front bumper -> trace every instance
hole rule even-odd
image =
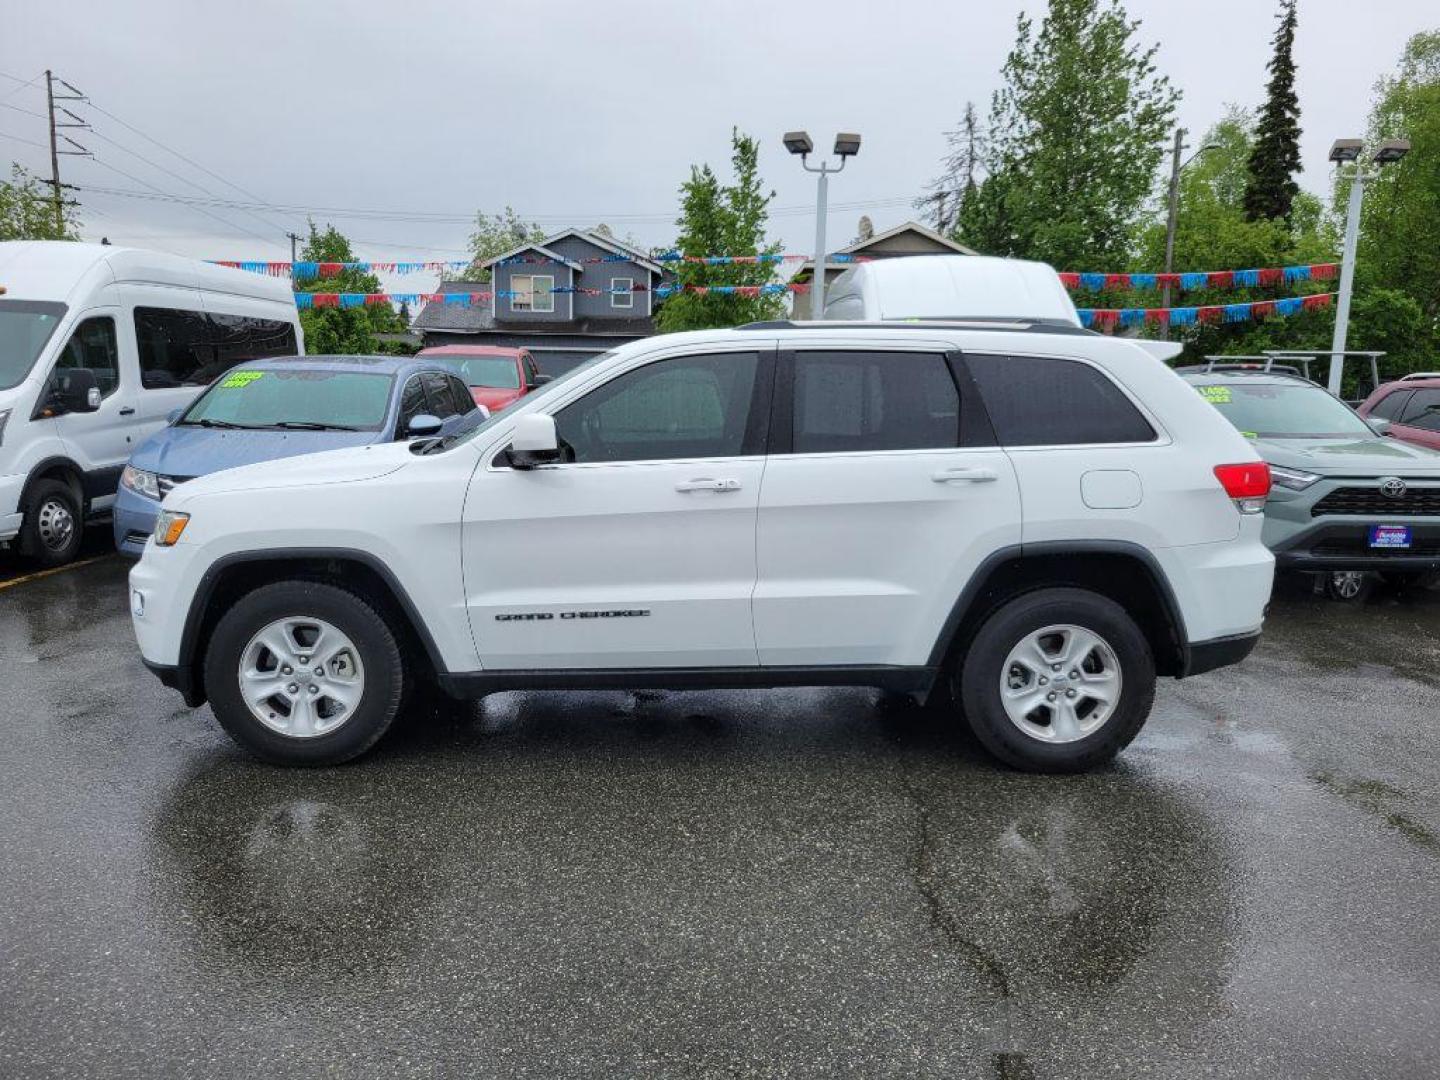
[[[161,503],[144,497],[122,486],[118,490],[112,510],[115,545],[119,553],[138,558],[144,553],[146,543],[153,532],[161,507]]]
[[[191,667],[158,664],[142,658],[142,662],[160,681],[165,687],[180,692],[187,706],[193,708],[197,708],[205,703],[206,699],[203,689],[199,684]]]
[[[0,476],[0,542],[8,541],[19,533],[23,519],[19,504],[22,496],[26,478],[23,474]]]
[[[1279,569],[1323,572],[1343,570],[1397,570],[1426,572],[1440,570],[1440,521],[1419,522],[1414,519],[1384,518],[1357,520],[1332,517],[1317,518],[1313,525],[1278,542],[1274,550]],[[1374,524],[1408,525],[1411,530],[1411,548],[1369,548],[1369,527]]]

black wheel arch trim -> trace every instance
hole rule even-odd
[[[984,601],[982,593],[994,572],[1008,562],[1038,557],[1104,555],[1134,558],[1141,562],[1149,572],[1158,590],[1160,600],[1181,652],[1180,669],[1185,674],[1189,663],[1190,646],[1184,618],[1168,577],[1152,553],[1142,546],[1130,541],[1087,539],[1016,544],[997,549],[985,558],[973,574],[957,599],[938,636],[927,661],[929,667],[940,668],[952,649],[959,631],[976,604]]]
[[[63,455],[53,455],[39,461],[29,469],[20,497],[19,506],[23,508],[34,489],[45,478],[45,474],[57,469],[63,470],[72,476],[82,503],[87,502],[90,496],[86,486],[86,471],[72,459]],[[116,472],[117,478],[123,466]]]
[[[209,607],[210,600],[223,574],[232,567],[246,563],[269,562],[278,563],[321,560],[360,563],[378,575],[413,628],[435,671],[440,674],[446,670],[441,655],[427,624],[398,578],[384,561],[368,551],[343,548],[302,548],[269,549],[232,553],[218,559],[207,568],[192,597],[182,633],[178,666],[189,672],[199,659],[196,655],[199,634]]]

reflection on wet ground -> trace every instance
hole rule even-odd
[[[1440,639],[1440,595],[1376,594],[1360,608],[1340,608],[1289,585],[1277,596],[1267,641],[1244,667],[1162,687],[1150,727],[1115,767],[1080,778],[1027,777],[994,767],[963,732],[920,710],[881,708],[868,692],[511,695],[410,715],[369,760],[342,769],[302,772],[260,767],[232,749],[206,710],[187,711],[138,665],[123,608],[123,565],[100,564],[0,593],[0,665],[8,750],[0,759],[0,945],[0,1075],[48,1075],[720,1075],[1019,1077],[1429,1075],[1440,1066],[1440,921],[1435,689],[1422,674]]]

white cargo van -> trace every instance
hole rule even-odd
[[[24,553],[44,565],[58,565],[75,557],[86,517],[104,513],[113,501],[119,476],[134,447],[166,423],[168,414],[187,405],[216,374],[244,360],[302,352],[302,336],[289,282],[170,255],[120,247],[62,242],[4,242],[0,244],[0,544],[17,541]]]
[[[866,321],[983,319],[989,321],[1015,319],[1031,324],[1081,325],[1076,309],[1055,270],[1045,263],[982,256],[930,255],[893,258],[858,264],[841,274],[827,289],[823,313],[826,320]]]

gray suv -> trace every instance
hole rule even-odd
[[[1277,568],[1321,573],[1327,593],[1339,599],[1354,599],[1364,591],[1366,571],[1377,571],[1389,583],[1417,585],[1440,569],[1440,452],[1385,437],[1355,412],[1316,383],[1282,371],[1220,368],[1181,370],[1182,377],[1250,439],[1271,468],[1273,485],[1265,511],[1263,539],[1276,555]]]

